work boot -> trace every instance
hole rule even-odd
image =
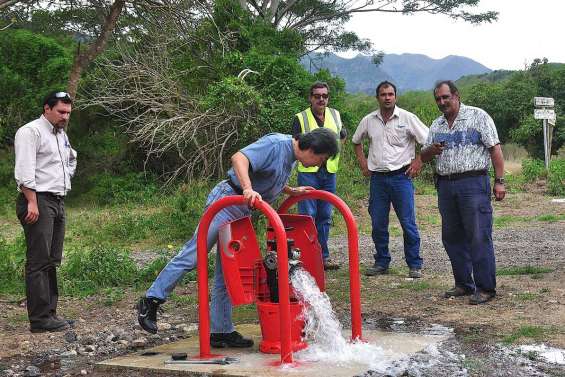
[[[389,273],[389,269],[382,266],[376,265],[373,266],[366,269],[365,274],[367,276],[369,276],[384,275]]]
[[[234,331],[231,333],[210,333],[210,343],[212,347],[217,348],[229,348],[227,347],[236,348],[247,348],[252,347],[254,343],[252,339],[244,338],[238,331]]]
[[[53,332],[63,331],[69,328],[69,324],[63,320],[59,320],[52,318],[50,318],[44,322],[40,324],[34,324],[30,325],[30,332],[34,333]]]
[[[468,296],[473,294],[473,292],[464,288],[457,286],[455,286],[444,293],[444,297],[447,298],[455,297]]]
[[[469,304],[474,305],[483,304],[491,300],[495,297],[496,293],[495,292],[491,292],[481,291],[477,290],[469,299]]]
[[[417,268],[410,268],[409,271],[408,276],[411,278],[421,278],[422,276],[422,274],[421,269]]]
[[[138,321],[140,325],[144,330],[153,334],[157,333],[158,329],[157,324],[157,311],[161,309],[159,307],[164,301],[160,299],[152,297],[141,297],[136,307],[138,314]]]
[[[340,265],[335,262],[330,258],[324,259],[324,263],[323,261],[324,266],[324,270],[336,270],[340,268]]]

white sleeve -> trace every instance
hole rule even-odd
[[[37,149],[40,141],[40,135],[30,128],[27,127],[21,128],[16,132],[14,144],[15,150],[15,168],[14,173],[16,182],[19,187],[23,186],[30,189],[35,190],[36,188],[35,174]]]

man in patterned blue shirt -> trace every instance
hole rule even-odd
[[[443,114],[432,123],[427,141],[421,153],[422,162],[429,161],[436,156],[436,186],[438,193],[438,205],[442,220],[442,241],[451,262],[455,283],[455,287],[445,293],[446,298],[470,295],[469,304],[480,304],[490,301],[496,294],[495,258],[492,237],[492,214],[490,181],[488,171],[491,160],[495,174],[495,181],[493,191],[496,200],[503,200],[505,194],[504,177],[504,161],[495,125],[492,119],[484,110],[461,103],[458,90],[452,81],[441,81],[435,87],[433,92],[437,106]]]

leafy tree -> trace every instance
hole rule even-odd
[[[344,30],[343,25],[351,19],[352,15],[359,13],[398,13],[406,15],[411,15],[420,13],[443,14],[452,18],[474,23],[491,22],[497,19],[497,12],[492,11],[473,13],[467,8],[474,8],[479,4],[479,0],[456,0],[450,1],[438,0],[301,0],[238,0],[240,7],[250,13],[254,19],[260,19],[278,29],[292,29],[297,31],[303,36],[307,50],[312,51],[322,48],[336,51],[352,49],[362,51],[369,51],[372,47],[371,43],[358,37],[355,33]]]
[[[48,91],[59,88],[64,88],[72,61],[70,51],[53,39],[24,30],[6,30],[0,33],[0,91],[5,94],[0,97],[0,146],[11,143],[16,129],[32,119],[36,118],[41,112],[41,102],[44,96]]]

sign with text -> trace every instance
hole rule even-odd
[[[555,119],[555,111],[552,109],[535,109],[534,112],[534,118],[537,119]]]
[[[549,97],[534,97],[534,105],[540,107],[554,107],[554,99]],[[541,118],[537,118],[535,119],[539,119]]]

